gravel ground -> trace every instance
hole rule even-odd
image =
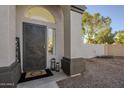
[[[82,75],[74,77],[70,77],[66,79],[58,81],[57,82],[58,86],[61,88],[123,88],[124,86],[124,58],[116,57],[112,58],[94,58],[87,60],[86,65],[86,70]]]

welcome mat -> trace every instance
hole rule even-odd
[[[53,76],[53,73],[49,70],[51,69],[44,69],[46,70],[41,70],[33,71],[22,73],[21,77],[18,83],[20,83],[33,80],[47,77],[52,76]]]

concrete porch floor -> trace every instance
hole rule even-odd
[[[58,84],[57,86],[56,81],[58,81],[66,78],[69,76],[66,76],[62,70],[59,72],[54,72],[56,71],[51,72],[55,75],[49,77],[38,79],[26,82],[22,83],[19,83],[17,86],[17,88],[58,88]]]

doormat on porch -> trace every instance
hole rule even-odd
[[[18,83],[20,83],[33,80],[47,77],[52,76],[54,74],[49,70],[51,69],[47,69],[43,70],[40,70],[36,71],[26,72],[22,74],[20,79]]]

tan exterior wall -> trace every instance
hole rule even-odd
[[[6,5],[2,5],[4,6],[0,6],[0,67],[9,66],[14,62],[15,62],[15,52],[16,54],[15,49],[16,45],[15,44],[16,40],[15,42],[16,27],[15,24],[16,26],[15,22],[16,18],[15,15],[16,17],[16,12],[15,10],[16,6]]]
[[[114,44],[116,45],[105,45],[105,52],[106,54],[104,55],[113,56],[124,56],[124,44],[116,44],[118,45]]]
[[[104,44],[83,44],[82,42],[82,58],[92,58],[98,56],[104,56],[105,54],[104,49],[105,51]]]
[[[71,34],[70,29],[71,31],[70,26],[71,28],[70,23],[70,15],[71,17],[70,12],[70,8],[71,10],[70,6],[64,5],[61,6],[63,12],[64,22],[64,26],[63,24],[64,28],[64,57],[70,58],[71,56],[71,47],[70,49],[71,45],[71,35],[70,32]]]
[[[82,50],[82,37],[80,33],[82,28],[82,14],[72,11],[70,12],[71,16],[71,34],[70,32],[71,36],[71,47],[70,45],[71,49],[71,58],[80,58],[82,55],[81,48]]]
[[[117,44],[113,45],[99,44],[82,44],[82,57],[85,58],[92,58],[98,56],[119,56],[124,57],[124,44]]]

